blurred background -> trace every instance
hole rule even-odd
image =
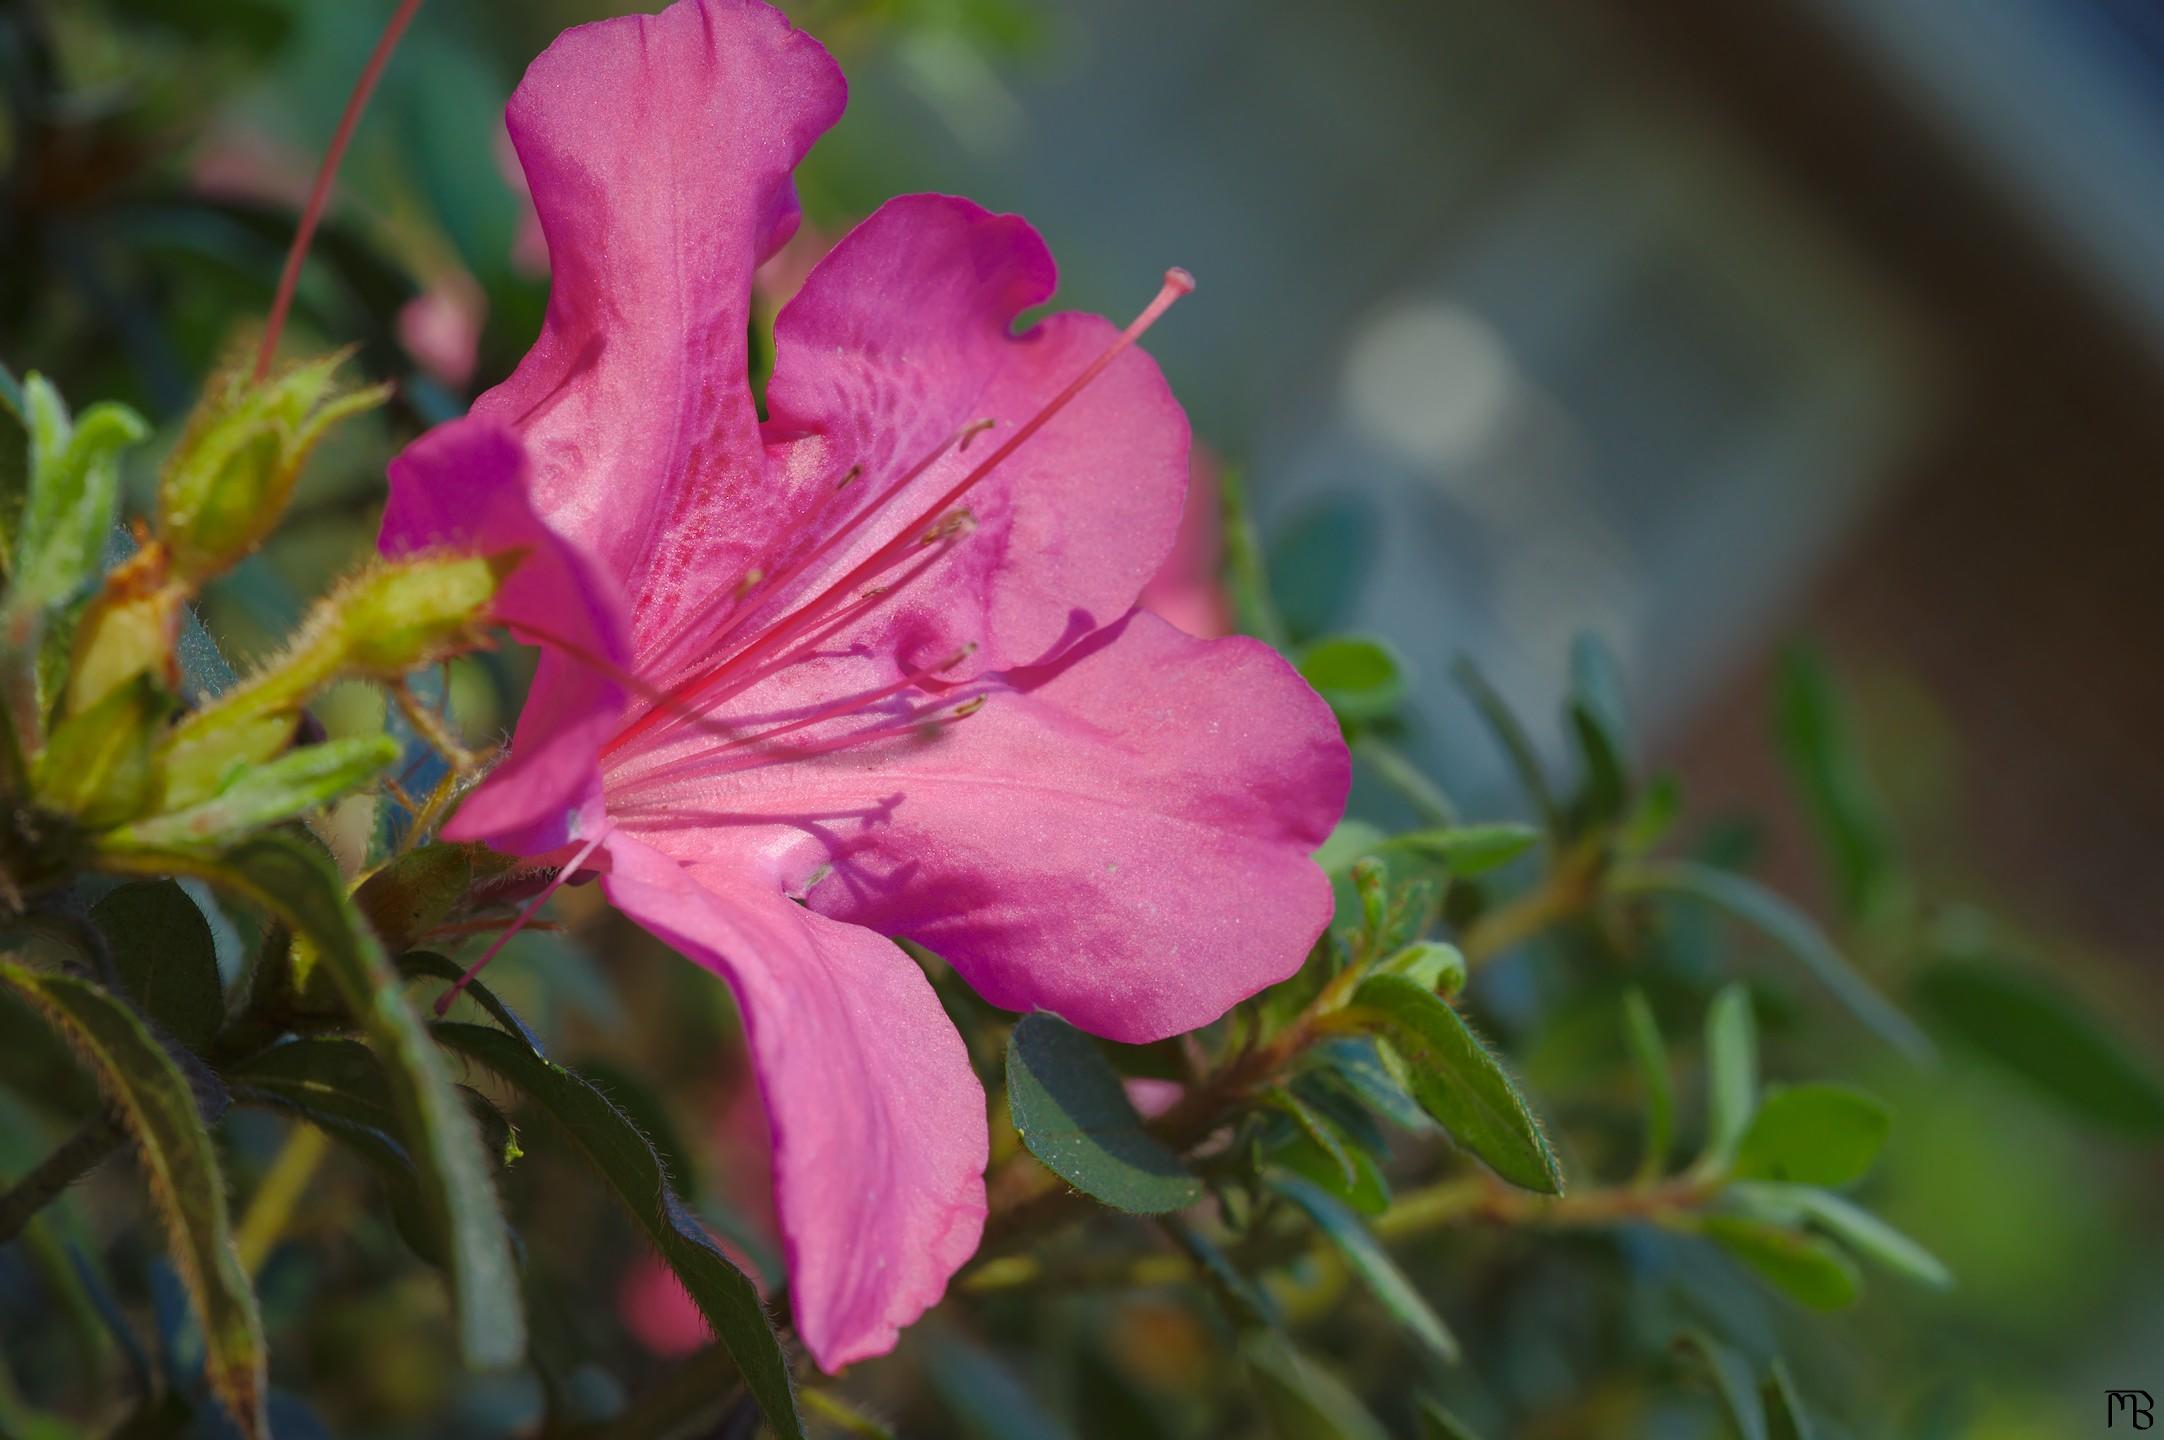
[[[810,0],[788,8],[843,58],[853,103],[802,174],[811,246],[902,190],[950,190],[1033,219],[1064,265],[1062,304],[1126,315],[1179,263],[1201,287],[1150,339],[1212,455],[1245,483],[1292,637],[1353,630],[1386,637],[1413,677],[1403,748],[1479,814],[1510,812],[1507,770],[1450,678],[1453,656],[1471,654],[1522,714],[1555,713],[1572,635],[1591,629],[1621,657],[1650,757],[1681,777],[1688,816],[1901,968],[1916,945],[1983,946],[2048,978],[2154,1061],[2164,848],[2164,568],[2164,11],[2146,0],[1758,0]],[[0,360],[176,423],[239,326],[262,313],[295,208],[389,0],[0,0]],[[1951,1298],[1874,1291],[1832,1381],[1866,1396],[1854,1434],[1998,1437],[2091,1434],[2107,1387],[2164,1388],[2164,1157],[2143,1125],[1959,1052],[1927,1080],[1859,1046],[1854,1053],[1791,1056],[1797,1069],[1860,1073],[1900,1117],[1876,1203],[1948,1260],[1963,1283]],[[208,617],[240,663],[369,544],[388,448],[502,376],[536,331],[547,279],[499,117],[523,64],[563,25],[635,7],[601,0],[428,0],[362,128],[302,294],[301,327],[403,385],[395,412],[324,453],[286,536],[224,583]],[[691,1035],[640,1049],[639,1020],[685,1001],[725,1026],[727,1002],[604,931],[609,980],[543,935],[515,961],[534,1005],[594,1056],[634,1053],[677,1087],[656,1123],[710,1127],[693,1097],[725,1088],[729,1059]],[[1575,1292],[1530,1270],[1501,1316],[1512,1360],[1462,1403],[1531,1435],[1601,1434]],[[1813,646],[1868,770],[1881,886],[1864,896],[1820,842],[1825,817],[1782,761],[1798,640]],[[389,1434],[442,1398],[419,1358],[352,1364],[354,1433]],[[963,1391],[1017,1383],[982,1336],[935,1348],[925,1373]],[[474,728],[501,724],[500,684],[458,680]],[[1485,1001],[1506,1017],[1537,1001],[1506,972]],[[967,1425],[1021,1435],[1020,1400]],[[1176,1316],[1153,1315],[1145,1349],[1183,1343]],[[1396,801],[1364,776],[1356,807],[1389,816]],[[338,1369],[336,1336],[308,1364]]]

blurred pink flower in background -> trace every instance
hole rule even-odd
[[[1222,581],[1222,532],[1218,472],[1214,458],[1200,445],[1191,451],[1190,480],[1181,522],[1171,555],[1141,593],[1138,603],[1196,638],[1215,638],[1231,633],[1233,610]]]

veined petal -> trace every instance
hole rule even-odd
[[[523,552],[492,607],[499,618],[568,641],[584,653],[620,670],[629,655],[626,616],[616,589],[585,554],[556,534],[536,515],[529,499],[526,455],[516,436],[499,425],[470,417],[438,427],[407,448],[389,467],[389,498],[377,541],[382,554],[393,557],[446,547],[488,553]],[[603,665],[579,662],[552,646],[544,651],[508,757],[464,802],[444,833],[451,839],[488,841],[514,853],[539,854],[566,842],[570,813],[593,804],[602,787],[594,755],[621,715],[626,696]]]
[[[644,928],[729,981],[739,1001],[774,1140],[775,1186],[798,1332],[821,1367],[830,1371],[891,1349],[899,1332],[940,1297],[950,1276],[975,1250],[986,1212],[983,1172],[989,1152],[984,1096],[960,1039],[917,965],[885,938],[801,908],[760,880],[716,866],[693,872],[619,830],[606,844],[612,868],[604,882],[611,901]]]
[[[1028,223],[950,196],[920,195],[894,199],[856,228],[816,265],[775,323],[776,364],[767,390],[773,493],[764,514],[740,520],[770,526],[765,575],[790,577],[755,599],[755,624],[798,607],[889,541],[912,539],[942,517],[935,505],[1080,375],[1120,333],[1100,316],[1061,312],[1016,335],[1016,316],[1052,295],[1057,271],[1043,241]],[[942,563],[846,638],[848,643],[917,664],[974,643],[966,673],[1037,663],[1126,612],[1171,548],[1187,484],[1188,424],[1153,360],[1130,349],[956,502],[968,514],[969,534]]]
[[[532,64],[506,115],[548,243],[553,280],[544,332],[512,377],[477,401],[474,413],[517,427],[534,457],[536,507],[560,532],[578,537],[637,601],[637,625],[657,624],[713,588],[728,588],[758,559],[734,517],[739,504],[760,492],[763,457],[746,373],[751,272],[796,226],[792,170],[844,106],[845,85],[829,55],[775,10],[754,0],[681,0],[657,15],[616,18],[568,30]]]
[[[984,696],[981,710],[931,731],[906,730],[854,747],[745,767],[627,793],[611,811],[659,849],[766,874],[821,914],[920,942],[945,957],[992,1003],[1014,1010],[1044,1008],[1109,1039],[1141,1043],[1194,1028],[1296,969],[1331,915],[1330,885],[1310,857],[1343,812],[1350,762],[1332,713],[1279,655],[1253,639],[1194,640],[1153,615],[1136,612],[1044,667],[992,678],[953,694]]]

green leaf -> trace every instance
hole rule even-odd
[[[1088,1037],[1054,1016],[1040,1012],[1025,1016],[1014,1028],[1006,1055],[1010,1116],[1023,1142],[1042,1163],[1078,1189],[1115,1208],[1139,1215],[1180,1210],[1200,1199],[1201,1183],[1169,1148],[1147,1133],[1126,1097],[1118,1077]]]
[[[1513,823],[1487,823],[1412,831],[1389,838],[1390,847],[1406,849],[1441,862],[1456,875],[1469,876],[1496,869],[1520,857],[1540,841],[1541,833],[1536,827]]]
[[[1358,860],[1380,852],[1389,844],[1389,837],[1377,826],[1355,819],[1344,819],[1339,822],[1329,837],[1313,856],[1315,863],[1332,879],[1348,874]]]
[[[1808,917],[1776,895],[1740,875],[1685,861],[1644,861],[1619,868],[1610,878],[1611,893],[1661,895],[1697,900],[1759,930],[1810,971],[1859,1020],[1914,1061],[1927,1063],[1935,1053],[1930,1041],[1916,1025],[1856,972]]]
[[[1789,768],[1804,795],[1808,810],[1830,852],[1844,907],[1851,918],[1868,919],[1881,911],[1898,886],[1892,828],[1855,740],[1837,688],[1820,655],[1799,646],[1784,655],[1777,675],[1776,712],[1779,742]]]
[[[241,835],[302,815],[365,785],[398,757],[398,745],[386,735],[371,735],[297,747],[265,763],[243,768],[219,793],[201,803],[124,826],[110,837],[111,844],[157,848],[224,844]]]
[[[1461,656],[1454,662],[1451,674],[1502,747],[1516,777],[1537,811],[1543,828],[1550,834],[1561,835],[1564,819],[1536,749],[1516,715],[1469,656]]]
[[[1374,976],[1362,982],[1353,996],[1353,1008],[1370,1027],[1383,1035],[1407,1062],[1413,1096],[1463,1146],[1516,1186],[1544,1193],[1559,1193],[1563,1185],[1558,1163],[1535,1117],[1496,1057],[1483,1045],[1451,1004],[1401,976]]]
[[[1853,1262],[1842,1251],[1825,1241],[1766,1221],[1716,1214],[1700,1222],[1704,1234],[1777,1288],[1807,1307],[1822,1310],[1841,1309],[1855,1302],[1860,1292],[1860,1277]]]
[[[110,402],[94,405],[72,421],[60,395],[41,375],[31,373],[24,388],[31,438],[31,464],[26,501],[17,541],[8,608],[24,615],[46,610],[72,597],[99,573],[106,535],[112,526],[117,503],[120,453],[149,435],[149,427],[134,411]]]
[[[2130,1134],[2152,1135],[2164,1130],[2164,1082],[2095,1016],[2059,988],[1995,964],[1947,960],[1926,971],[1915,984],[1917,1003],[1941,1031],[2006,1067],[2042,1095],[2082,1119]]]
[[[1269,1165],[1304,1178],[1365,1216],[1378,1216],[1388,1209],[1390,1198],[1388,1187],[1372,1157],[1365,1150],[1339,1143],[1334,1150],[1323,1147],[1311,1134],[1302,1133],[1290,1143],[1274,1147],[1266,1154]],[[1347,1163],[1349,1170],[1338,1163],[1341,1156]]]
[[[1243,1341],[1242,1352],[1262,1407],[1278,1440],[1387,1440],[1387,1433],[1344,1382],[1297,1352],[1279,1336],[1257,1332]]]
[[[1282,652],[1288,648],[1289,636],[1271,595],[1264,553],[1246,497],[1243,478],[1237,468],[1226,465],[1217,472],[1224,542],[1226,587],[1232,599],[1240,632],[1254,636]]]
[[[1437,1401],[1426,1397],[1419,1397],[1417,1413],[1421,1440],[1479,1440],[1478,1434],[1470,1426]]]
[[[1406,682],[1404,665],[1394,648],[1380,638],[1360,636],[1327,636],[1301,648],[1296,658],[1300,673],[1345,721],[1381,720],[1394,714],[1404,699]]]
[[[1751,1365],[1740,1353],[1702,1330],[1690,1329],[1678,1334],[1674,1344],[1679,1351],[1694,1352],[1705,1367],[1742,1440],[1769,1440],[1766,1417]]]
[[[1954,1276],[1936,1256],[1888,1223],[1842,1197],[1804,1185],[1745,1182],[1729,1187],[1728,1196],[1756,1216],[1791,1227],[1807,1223],[1827,1233],[1867,1260],[1933,1289],[1948,1289],[1954,1284]]]
[[[117,887],[92,908],[89,919],[105,937],[122,983],[138,1006],[176,1041],[191,1050],[201,1051],[218,1032],[225,1018],[225,1002],[212,931],[197,905],[176,882],[160,880],[132,882]]]
[[[478,978],[465,981],[461,996],[477,1004],[506,1030],[516,1036],[537,1053],[545,1053],[537,1034]],[[463,968],[445,956],[433,952],[416,951],[400,956],[398,963],[401,974],[406,978],[427,977],[455,984],[465,979]]]
[[[1768,1440],[1815,1440],[1815,1428],[1809,1420],[1785,1362],[1776,1358],[1767,1377],[1761,1384],[1760,1391],[1767,1418]]]
[[[1456,947],[1443,942],[1425,941],[1408,946],[1380,963],[1374,973],[1402,976],[1423,989],[1452,996],[1463,989],[1468,977],[1467,961]]]
[[[1644,1151],[1639,1170],[1640,1179],[1649,1180],[1665,1173],[1674,1133],[1675,1104],[1669,1060],[1655,1014],[1643,991],[1633,986],[1624,996],[1624,1014],[1626,1038],[1639,1075],[1646,1112]]]
[[[1434,1122],[1408,1090],[1404,1063],[1378,1040],[1365,1036],[1342,1036],[1325,1041],[1310,1050],[1311,1074],[1318,1078],[1326,1074],[1363,1105],[1404,1129],[1419,1132],[1431,1129]],[[1303,1078],[1303,1097],[1313,1101],[1315,1097],[1307,1092]]]
[[[1716,994],[1706,1016],[1707,1115],[1706,1162],[1725,1166],[1732,1158],[1750,1122],[1757,1105],[1758,1069],[1756,1026],[1748,990],[1740,982],[1731,982]]]
[[[443,1021],[432,1028],[438,1041],[496,1073],[544,1110],[587,1157],[680,1280],[738,1366],[769,1425],[786,1440],[803,1440],[788,1362],[753,1283],[726,1258],[676,1194],[650,1142],[618,1108],[583,1078],[545,1058],[519,1037],[491,1027]]]
[[[121,1115],[140,1155],[143,1170],[167,1230],[170,1249],[203,1333],[207,1380],[247,1437],[267,1435],[265,1338],[254,1294],[233,1246],[222,1171],[191,1080],[124,1002],[88,980],[0,960],[0,981],[29,1001],[63,1032]]]
[[[423,934],[442,922],[466,894],[473,877],[473,848],[461,844],[431,843],[395,857],[373,872],[354,892],[355,903],[392,955],[409,950]]]
[[[152,802],[155,774],[151,757],[155,729],[170,707],[167,699],[146,675],[116,688],[91,707],[59,722],[38,762],[36,787],[40,801],[49,809],[73,816],[93,830],[132,819]]]
[[[1776,1180],[1837,1187],[1852,1183],[1867,1173],[1883,1146],[1891,1124],[1886,1106],[1865,1092],[1841,1085],[1815,1084],[1770,1090],[1737,1148],[1731,1172],[1740,1178]]]
[[[1583,782],[1576,809],[1581,822],[1606,823],[1622,819],[1630,799],[1629,759],[1630,735],[1620,670],[1611,652],[1598,636],[1589,632],[1577,635],[1571,650],[1571,679],[1565,714],[1583,766]]]
[[[106,855],[109,867],[196,877],[259,907],[314,945],[321,965],[384,1064],[403,1135],[422,1174],[430,1224],[445,1240],[462,1354],[470,1365],[483,1369],[509,1368],[524,1356],[525,1325],[508,1232],[491,1179],[491,1163],[465,1102],[450,1078],[441,1054],[405,998],[400,978],[351,901],[326,857],[290,836],[261,834],[217,856],[191,850],[133,850]]]
[[[1268,1177],[1267,1183],[1308,1215],[1387,1310],[1433,1353],[1446,1362],[1457,1363],[1462,1353],[1456,1339],[1356,1215],[1330,1194],[1295,1175],[1278,1174]]]
[[[1264,1092],[1264,1103],[1288,1116],[1315,1149],[1322,1153],[1329,1163],[1332,1193],[1344,1196],[1357,1184],[1359,1177],[1353,1150],[1321,1114],[1295,1094],[1280,1085]]]

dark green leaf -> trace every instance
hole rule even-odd
[[[1611,892],[1663,895],[1697,900],[1759,930],[1819,979],[1853,1015],[1913,1060],[1924,1063],[1933,1057],[1930,1039],[1848,964],[1821,931],[1801,912],[1776,895],[1742,876],[1707,866],[1681,861],[1646,861],[1621,868],[1610,877]]]
[[[1387,844],[1438,860],[1457,875],[1474,875],[1495,869],[1518,858],[1538,843],[1541,833],[1537,828],[1513,823],[1488,823],[1413,831],[1391,837]]]
[[[1514,1185],[1544,1193],[1559,1193],[1563,1184],[1557,1160],[1532,1112],[1499,1061],[1474,1034],[1452,1005],[1402,977],[1374,976],[1361,983],[1352,1002],[1362,1019],[1385,1037],[1407,1063],[1413,1096],[1458,1142]]]
[[[2164,1082],[2095,1016],[2060,989],[1995,964],[1948,960],[1923,973],[1914,988],[1918,1003],[1943,1032],[2008,1068],[2044,1096],[2083,1119],[2132,1134],[2155,1134],[2164,1130]]]
[[[1299,672],[1345,721],[1381,720],[1395,713],[1405,696],[1406,680],[1403,662],[1392,647],[1379,638],[1358,636],[1330,636],[1308,644],[1297,653]]]
[[[192,1050],[203,1050],[224,1022],[225,1005],[213,934],[199,907],[176,882],[162,880],[131,882],[117,887],[94,906],[89,918],[105,937],[121,981],[138,1006],[180,1044]]]
[[[1031,1153],[1070,1184],[1106,1204],[1131,1213],[1152,1214],[1182,1209],[1200,1199],[1201,1184],[1172,1151],[1146,1132],[1125,1095],[1117,1075],[1088,1037],[1050,1014],[1025,1015],[1010,1037],[1007,1059],[1008,1098],[1012,1122]]]
[[[1782,751],[1834,863],[1843,902],[1850,917],[1864,919],[1878,913],[1898,884],[1891,826],[1856,743],[1835,684],[1819,656],[1799,646],[1782,657],[1777,692],[1777,725]]]
[[[1741,1354],[1704,1331],[1693,1329],[1676,1336],[1675,1345],[1679,1351],[1694,1353],[1706,1369],[1742,1440],[1769,1440],[1765,1411],[1760,1399],[1751,1365]]]
[[[1276,1328],[1283,1325],[1283,1318],[1271,1294],[1240,1271],[1221,1247],[1196,1227],[1173,1215],[1160,1222],[1199,1268],[1209,1288],[1236,1326]]]
[[[1324,1190],[1298,1177],[1279,1173],[1268,1178],[1271,1187],[1305,1211],[1387,1310],[1432,1352],[1447,1362],[1455,1363],[1462,1355],[1456,1339],[1356,1215]]]
[[[1551,834],[1562,833],[1562,814],[1533,744],[1517,717],[1469,656],[1462,656],[1452,665],[1453,676],[1504,750],[1513,771],[1535,807],[1543,827]]]
[[[383,1062],[404,1137],[423,1177],[431,1224],[446,1242],[462,1352],[475,1368],[503,1368],[516,1364],[524,1353],[525,1325],[508,1232],[492,1183],[492,1166],[474,1122],[427,1031],[406,1000],[400,978],[324,857],[297,839],[276,833],[257,836],[216,857],[189,850],[133,851],[106,856],[109,866],[194,876],[259,907],[313,944],[322,967]]]
[[[545,1053],[537,1034],[486,985],[477,978],[465,981],[461,996],[475,1003],[500,1025],[537,1053]],[[408,979],[423,977],[455,984],[465,977],[463,968],[443,955],[426,951],[413,951],[400,956],[397,963],[401,974]]]
[[[1646,1115],[1644,1151],[1639,1171],[1641,1179],[1651,1179],[1665,1173],[1673,1140],[1675,1107],[1672,1080],[1666,1048],[1653,1009],[1642,990],[1632,987],[1623,998],[1626,1037],[1640,1080]]]
[[[1813,1309],[1832,1310],[1853,1304],[1860,1291],[1860,1277],[1851,1259],[1827,1242],[1766,1221],[1717,1214],[1702,1221],[1703,1233],[1794,1300]]]
[[[1362,1103],[1400,1127],[1417,1132],[1429,1129],[1434,1123],[1406,1088],[1403,1065],[1394,1054],[1386,1055],[1380,1042],[1365,1036],[1333,1038],[1318,1045],[1310,1052],[1311,1059]],[[1367,1147],[1380,1150],[1380,1143]]]
[[[1301,638],[1319,635],[1340,624],[1349,613],[1363,581],[1372,573],[1374,544],[1378,523],[1372,500],[1351,489],[1326,495],[1277,526],[1267,554],[1273,597],[1290,633]]]
[[[1767,1377],[1760,1387],[1767,1418],[1768,1440],[1815,1440],[1815,1429],[1809,1420],[1785,1363],[1776,1358]]]
[[[1322,1115],[1292,1092],[1282,1087],[1274,1087],[1263,1096],[1265,1103],[1289,1117],[1312,1145],[1327,1158],[1333,1177],[1332,1192],[1341,1195],[1351,1190],[1359,1178],[1352,1147],[1343,1139]]]
[[[373,872],[354,892],[355,903],[391,953],[397,956],[412,948],[426,932],[442,922],[465,895],[473,877],[473,852],[470,846],[434,842],[395,857]]]
[[[1835,1187],[1851,1184],[1868,1172],[1887,1138],[1891,1118],[1883,1104],[1862,1091],[1841,1085],[1818,1084],[1774,1089],[1767,1094],[1738,1147],[1732,1169],[1739,1178],[1776,1180]]]
[[[754,1285],[723,1254],[674,1191],[652,1144],[622,1112],[580,1076],[548,1060],[515,1035],[490,1027],[444,1021],[432,1027],[438,1041],[496,1073],[543,1109],[581,1150],[673,1270],[733,1358],[772,1428],[786,1440],[803,1440],[788,1363]]]
[[[1418,1402],[1418,1415],[1420,1440],[1479,1440],[1478,1434],[1470,1426],[1437,1401],[1422,1396]]]
[[[1265,1333],[1248,1336],[1241,1349],[1255,1384],[1255,1392],[1278,1440],[1387,1440],[1387,1433],[1344,1382],[1294,1350],[1279,1337]]]
[[[263,1328],[252,1287],[233,1247],[222,1172],[190,1078],[127,1005],[89,980],[0,960],[0,981],[40,1010],[68,1039],[125,1121],[167,1229],[170,1249],[204,1336],[207,1374],[214,1389],[246,1436],[266,1436],[266,1354]]]
[[[1756,1026],[1748,990],[1741,983],[1731,982],[1715,996],[1706,1016],[1707,1120],[1706,1156],[1709,1163],[1728,1164],[1749,1125],[1757,1103],[1758,1071]]]
[[[1364,1149],[1348,1147],[1341,1142],[1335,1152],[1326,1150],[1311,1136],[1302,1133],[1288,1143],[1270,1149],[1267,1162],[1274,1167],[1301,1176],[1365,1216],[1378,1216],[1388,1209],[1389,1189],[1374,1161]],[[1340,1155],[1349,1163],[1350,1174],[1337,1163]]]

